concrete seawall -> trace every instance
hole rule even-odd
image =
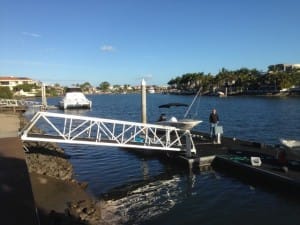
[[[78,182],[72,178],[73,174],[72,166],[65,155],[63,150],[54,144],[48,143],[26,143],[26,147],[29,152],[24,153],[22,140],[18,137],[18,130],[24,125],[25,119],[19,114],[12,112],[0,113],[0,196],[0,224],[7,225],[46,225],[50,224],[61,225],[105,224],[101,219],[101,214],[99,202],[94,200],[85,190],[86,185]]]
[[[1,224],[10,225],[34,225],[39,224],[31,186],[30,179],[21,140],[17,137],[19,125],[19,116],[12,114],[0,114],[1,127],[0,128],[0,198]]]

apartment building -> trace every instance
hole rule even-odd
[[[8,88],[12,91],[14,87],[19,85],[26,84],[33,84],[40,85],[40,82],[36,81],[26,77],[22,77],[6,76],[0,76],[0,86],[5,87],[10,87]]]

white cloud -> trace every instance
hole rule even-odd
[[[101,47],[101,51],[106,52],[111,52],[115,51],[115,48],[113,46],[109,45],[104,45]]]
[[[23,35],[32,37],[37,38],[41,37],[41,35],[36,33],[24,32],[22,32]]]

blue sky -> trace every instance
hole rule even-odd
[[[105,80],[113,84],[139,84],[142,77],[146,77],[148,84],[164,85],[172,78],[190,72],[201,72],[215,74],[222,68],[234,70],[244,67],[251,69],[266,70],[268,65],[279,63],[300,63],[300,31],[299,27],[300,17],[300,1],[295,0],[141,0],[5,0],[0,0],[0,76],[6,75],[25,76],[48,83],[73,84],[87,81],[94,85],[98,85]]]

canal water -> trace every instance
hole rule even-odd
[[[190,171],[169,161],[148,155],[138,155],[126,150],[117,148],[73,145],[62,145],[66,152],[71,156],[70,160],[74,167],[76,180],[89,182],[88,190],[94,197],[105,199],[116,219],[121,224],[138,224],[142,225],[167,224],[173,225],[178,224],[210,224],[298,224],[300,217],[300,201],[299,196],[291,196],[273,191],[271,187],[267,188],[243,181],[219,171]],[[279,144],[279,138],[300,138],[300,97],[230,97],[226,98],[208,97],[200,97],[194,104],[190,114],[191,117],[203,120],[203,122],[194,129],[208,133],[209,128],[208,117],[212,108],[216,108],[223,126],[225,136],[269,144]],[[129,94],[125,95],[98,95],[88,96],[93,102],[92,110],[75,110],[65,111],[65,113],[133,121],[141,121],[141,112],[140,108],[141,96],[137,94]],[[147,100],[148,122],[156,121],[161,113],[181,117],[187,108],[179,108],[163,110],[158,108],[159,105],[174,102],[191,103],[194,96],[147,94]],[[48,100],[48,104],[57,104],[59,99],[53,98]]]

